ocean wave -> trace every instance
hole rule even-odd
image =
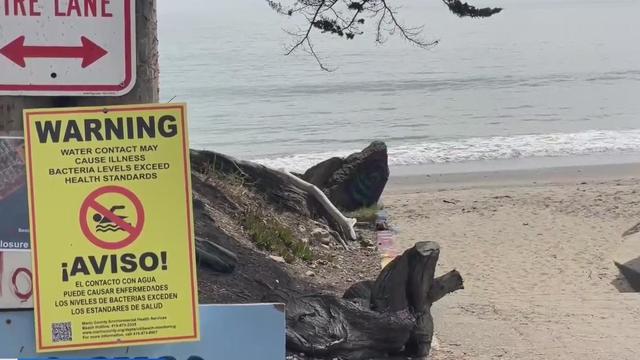
[[[640,151],[640,129],[618,131],[604,130],[592,130],[575,133],[561,133],[467,138],[455,140],[395,146],[389,146],[389,164],[393,166],[409,165],[453,163],[484,160],[514,159],[537,157],[555,157]],[[253,159],[257,162],[275,168],[293,171],[302,171],[319,162],[334,156],[343,157],[348,155],[358,149],[347,149],[338,151],[304,154],[297,154],[271,158]]]

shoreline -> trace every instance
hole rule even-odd
[[[435,173],[419,175],[402,175],[402,172],[392,170],[384,195],[426,191],[440,191],[450,189],[485,188],[511,186],[539,186],[553,184],[580,184],[584,182],[599,182],[617,180],[626,180],[640,178],[640,162],[633,163],[586,165],[579,165],[510,170],[501,170]]]

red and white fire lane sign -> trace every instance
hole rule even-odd
[[[130,91],[135,82],[135,0],[0,0],[0,95],[123,95]]]

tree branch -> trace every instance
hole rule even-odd
[[[326,0],[322,0],[318,7],[317,7],[313,16],[309,22],[309,25],[303,37],[292,47],[290,49],[286,54],[286,55],[290,55],[292,53],[300,46],[306,41],[308,42],[308,38],[320,11],[325,3],[326,3]]]
[[[459,0],[442,0],[444,4],[448,6],[449,10],[460,17],[489,17],[502,11],[502,8],[477,8],[467,3],[463,3]]]
[[[420,39],[419,37],[422,31],[422,27],[416,28],[408,28],[400,24],[396,18],[394,12],[387,4],[386,0],[380,0],[385,9],[389,14],[392,21],[396,29],[398,29],[404,38],[411,43],[418,46],[423,48],[427,48],[437,44],[439,42],[438,40],[431,42],[426,42]]]
[[[290,16],[298,15],[304,17],[304,21],[308,24],[306,30],[297,32],[286,32],[297,38],[296,42],[286,50],[286,55],[290,55],[298,49],[303,48],[312,55],[322,70],[332,71],[323,64],[313,46],[310,38],[314,27],[321,33],[334,35],[350,40],[365,33],[360,27],[365,23],[364,17],[368,17],[377,22],[375,41],[380,44],[385,42],[385,33],[392,36],[396,31],[408,42],[422,48],[428,48],[438,44],[439,40],[427,41],[421,38],[423,27],[407,27],[401,22],[397,11],[389,3],[396,0],[290,0],[293,4],[289,7],[283,5],[275,0],[265,0],[272,9],[280,14]],[[458,0],[440,0],[447,6],[450,11],[460,17],[488,17],[500,12],[502,8],[478,8]]]

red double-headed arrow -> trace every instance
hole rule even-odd
[[[73,58],[82,59],[81,67],[85,68],[92,64],[107,54],[108,52],[104,49],[85,37],[81,37],[81,46],[74,47],[70,46],[25,46],[25,36],[20,36],[2,48],[0,50],[0,54],[4,56],[21,67],[26,67],[25,58],[49,58],[53,59],[68,58]]]

